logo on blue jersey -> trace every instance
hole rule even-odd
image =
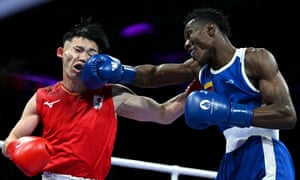
[[[234,84],[234,80],[230,79],[228,80],[226,80],[225,83],[230,84]]]

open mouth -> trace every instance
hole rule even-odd
[[[83,66],[84,65],[78,64],[74,66],[75,69],[79,71],[82,70]]]

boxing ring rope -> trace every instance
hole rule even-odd
[[[203,177],[209,179],[215,179],[217,174],[217,172],[212,171],[208,170],[204,170],[191,168],[183,167],[176,165],[169,165],[151,162],[147,162],[138,160],[124,159],[125,158],[112,157],[112,164],[116,166],[123,166],[123,167],[139,169],[166,173],[170,173],[171,175],[171,180],[178,180],[179,175],[193,176],[198,177]]]
[[[200,177],[210,179],[215,179],[217,174],[218,173],[214,171],[197,169],[178,166],[179,165],[170,165],[158,163],[141,161],[142,160],[135,160],[116,157],[112,157],[112,165],[129,168],[130,168],[153,171],[172,174],[171,175],[171,180],[178,180],[179,175],[182,175]],[[2,148],[4,141],[0,141],[0,146],[2,150]]]

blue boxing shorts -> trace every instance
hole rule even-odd
[[[234,150],[225,154],[220,165],[218,173],[216,180],[263,180],[295,180],[295,170],[293,161],[291,157],[290,153],[285,145],[280,141],[273,138],[262,136],[250,136],[241,146]]]

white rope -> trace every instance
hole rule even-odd
[[[176,165],[170,165],[158,163],[141,161],[139,160],[135,160],[122,158],[116,157],[112,157],[112,165],[130,168],[140,169],[166,173],[170,173],[171,175],[171,180],[177,180],[179,175],[193,176],[198,177],[202,177],[210,179],[215,179],[217,174],[217,172],[208,170],[204,170],[191,168],[183,167]],[[2,149],[4,141],[0,141],[0,145],[1,149]]]
[[[217,174],[217,172],[208,170],[204,170],[191,168],[183,167],[176,165],[169,165],[157,163],[150,162],[146,162],[137,160],[126,159],[122,158],[112,157],[112,164],[117,166],[121,166],[131,168],[147,170],[155,171],[159,172],[170,173],[176,175],[183,175],[200,177],[204,177],[210,179],[215,179]]]

